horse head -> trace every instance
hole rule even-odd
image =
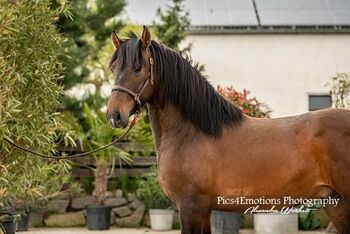
[[[154,68],[154,64],[149,47],[151,43],[151,36],[148,28],[144,26],[142,37],[138,38],[134,35],[124,41],[120,40],[115,32],[112,33],[112,40],[116,49],[109,64],[109,68],[113,74],[114,78],[114,85],[112,89],[112,93],[108,101],[107,110],[107,118],[113,128],[118,127],[125,128],[128,124],[130,116],[141,111],[143,105],[147,102],[151,100],[154,90],[153,86],[154,80],[153,74]]]

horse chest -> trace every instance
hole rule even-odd
[[[176,197],[174,193],[175,190],[176,192],[176,183],[174,179],[174,178],[178,177],[175,170],[173,170],[168,166],[172,164],[169,160],[169,156],[165,153],[164,154],[159,152],[157,154],[158,175],[158,179],[160,186],[165,194],[167,196],[174,202],[176,201]]]

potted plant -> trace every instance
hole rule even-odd
[[[93,195],[95,199],[95,204],[86,206],[87,227],[91,230],[109,230],[111,206],[104,205],[104,201],[106,197],[107,187],[109,177],[113,174],[110,168],[110,165],[115,165],[114,161],[118,159],[129,162],[130,161],[130,157],[128,153],[115,147],[111,147],[93,154],[96,164],[96,168],[93,169],[94,175],[94,186]],[[83,150],[87,150],[95,149],[111,142],[114,137],[118,137],[121,133],[121,130],[117,129],[112,129],[106,121],[105,114],[100,111],[93,110],[85,103],[83,107],[84,118],[83,123],[86,130],[82,135],[81,140]],[[81,129],[80,132],[84,132]]]
[[[25,162],[15,160],[10,164],[3,165],[2,178],[6,182],[1,184],[0,189],[0,195],[1,199],[0,204],[0,212],[5,213],[2,218],[6,221],[6,226],[10,225],[9,221],[14,220],[18,225],[17,230],[24,231],[28,229],[28,221],[30,213],[30,207],[45,207],[49,199],[54,197],[59,194],[63,185],[71,182],[68,170],[69,170],[69,165],[63,163],[51,163],[43,162],[32,168],[26,170],[27,175],[23,171],[18,170],[19,166],[18,164],[24,164]]]
[[[30,206],[28,205],[24,205],[19,211],[18,213],[19,217],[17,224],[17,231],[27,231],[28,229],[29,220],[30,214]]]
[[[156,168],[152,168],[150,172],[144,174],[140,179],[139,184],[138,182],[137,196],[144,202],[146,206],[149,210],[150,220],[152,230],[163,231],[172,229],[173,220],[174,214],[174,205],[165,195],[161,189],[158,181]]]
[[[14,211],[4,210],[2,211],[0,211],[0,231],[3,231],[3,233],[10,234],[12,234],[16,232],[17,226],[17,219],[18,217]]]

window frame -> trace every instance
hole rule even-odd
[[[308,111],[315,111],[324,109],[332,107],[332,98],[330,94],[329,93],[321,92],[323,93],[319,92],[321,93],[307,93],[307,97],[308,107],[307,105]],[[325,97],[329,98],[330,103],[329,103],[330,105],[324,108],[318,109],[312,109],[311,106],[311,101],[312,97]]]

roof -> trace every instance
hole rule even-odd
[[[218,32],[222,33],[235,31],[236,32],[261,32],[265,31],[274,32],[301,32],[305,31],[324,32],[350,32],[350,0],[217,0],[213,1],[209,0],[184,0],[184,4],[189,13],[189,17],[191,21],[191,33],[197,33]],[[133,24],[141,24],[150,25],[157,20],[156,11],[159,7],[163,9],[170,2],[162,0],[149,0],[145,1],[137,0],[127,0],[126,12],[128,17]]]
[[[260,19],[262,25],[350,25],[350,0],[256,0],[257,9]]]

